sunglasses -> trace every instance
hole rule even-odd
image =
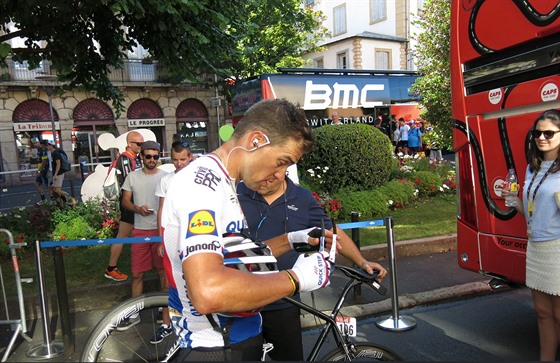
[[[541,134],[544,134],[545,139],[551,139],[553,138],[555,134],[560,132],[560,130],[556,131],[548,130],[543,131],[539,130],[531,130],[531,134],[533,137],[534,138],[540,138]]]
[[[155,160],[157,160],[161,157],[158,155],[143,155],[146,160],[151,160],[153,158]]]
[[[143,142],[137,142],[131,141],[130,143],[136,144],[139,148],[140,147],[143,145]]]

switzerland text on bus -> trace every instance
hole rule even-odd
[[[233,112],[233,124],[235,125],[249,107],[262,99],[283,98],[301,106],[305,111],[309,124],[313,127],[321,126],[330,122],[332,112],[336,110],[339,114],[342,123],[364,123],[373,125],[375,118],[380,115],[387,117],[391,114],[405,117],[399,113],[409,112],[409,117],[419,117],[418,97],[411,92],[411,87],[418,76],[418,72],[410,71],[382,71],[338,69],[295,69],[278,69],[283,73],[273,74],[265,74],[244,80],[237,81],[233,88],[232,104]]]
[[[526,224],[524,218],[516,213],[515,209],[506,207],[499,188],[510,167],[516,170],[520,185],[523,185],[526,166],[525,155],[528,131],[539,114],[545,110],[560,107],[558,94],[560,82],[560,2],[548,0],[477,0],[453,0],[451,12],[451,50],[452,106],[454,133],[454,147],[458,165],[459,200],[457,232],[458,246],[458,262],[460,267],[523,284],[525,280]]]

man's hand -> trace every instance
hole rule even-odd
[[[387,275],[387,271],[384,267],[377,263],[368,261],[367,260],[363,260],[359,267],[364,271],[371,275],[372,275],[374,270],[380,271],[378,273],[377,279],[380,283]]]
[[[327,260],[328,256],[328,252],[324,251],[322,252],[318,252],[311,254],[301,254],[294,265],[291,269],[297,277],[299,284],[299,291],[304,292],[309,292],[329,285],[330,281],[329,282],[330,265]]]
[[[293,251],[297,248],[306,247],[306,245],[313,246],[318,246],[320,242],[321,229],[317,227],[313,227],[307,229],[290,232],[287,234],[290,247]],[[325,250],[329,250],[332,244],[333,236],[333,232],[329,230],[325,230]],[[337,242],[337,252],[341,250],[341,246]]]
[[[292,250],[299,246],[300,245],[305,244],[309,244],[310,236],[315,234],[314,230],[318,230],[319,232],[319,237],[320,235],[320,229],[314,227],[312,228],[307,228],[307,229],[290,232],[287,235],[290,246]]]

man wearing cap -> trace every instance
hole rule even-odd
[[[38,164],[38,173],[35,181],[35,185],[39,194],[40,194],[41,200],[36,205],[41,205],[45,203],[46,199],[45,194],[43,189],[43,185],[46,186],[52,198],[52,191],[49,184],[49,175],[51,172],[51,163],[50,161],[51,157],[50,153],[47,149],[47,140],[41,140],[40,143],[38,138],[33,138],[34,145],[39,150],[37,155],[40,160]]]
[[[132,237],[150,237],[159,235],[157,218],[159,206],[159,198],[155,194],[156,188],[160,181],[167,173],[157,167],[160,151],[160,144],[154,141],[147,141],[142,143],[141,154],[143,167],[130,173],[126,178],[122,187],[122,207],[134,213],[134,228],[132,232]],[[162,289],[167,289],[167,284],[163,268],[163,259],[158,253],[159,242],[147,242],[143,243],[133,243],[131,247],[132,298],[143,293],[143,274],[155,267],[159,276]],[[137,313],[126,319],[117,328],[118,332],[127,330],[141,321]]]

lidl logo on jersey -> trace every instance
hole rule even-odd
[[[187,233],[187,238],[196,235],[213,235],[217,236],[217,233],[215,219],[215,215],[214,211],[208,210],[199,210],[189,214],[189,225]]]

